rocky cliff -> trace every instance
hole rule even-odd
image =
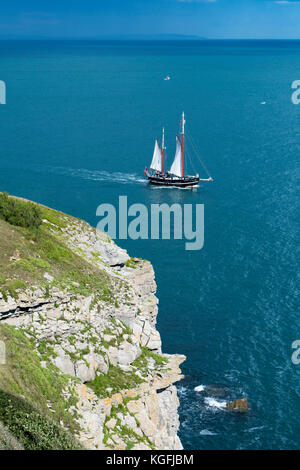
[[[177,433],[179,425],[177,410],[179,405],[175,383],[182,378],[179,366],[185,356],[162,354],[161,339],[156,327],[158,308],[153,268],[150,262],[131,257],[108,237],[82,221],[39,205],[44,220],[37,233],[0,220],[0,325],[7,351],[7,365],[0,367],[0,389],[14,396],[20,396],[32,405],[37,406],[33,397],[38,389],[35,382],[49,379],[42,376],[51,371],[53,384],[57,380],[56,394],[48,388],[39,392],[45,395],[39,411],[65,430],[72,433],[84,448],[93,449],[182,449]],[[25,351],[30,347],[36,363],[33,394],[31,383],[25,386],[26,378],[20,378],[13,349],[9,340],[11,328],[25,337],[18,337]],[[11,424],[3,418],[5,426]]]

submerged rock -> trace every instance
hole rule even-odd
[[[221,398],[225,397],[228,393],[228,390],[224,387],[219,386],[215,385],[209,385],[205,387],[205,391],[208,395]]]

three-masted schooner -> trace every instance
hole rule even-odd
[[[169,187],[174,186],[184,188],[193,187],[197,186],[200,181],[212,181],[211,175],[207,178],[200,178],[198,174],[194,176],[186,175],[184,173],[184,162],[185,150],[184,146],[185,142],[185,121],[184,112],[182,113],[181,128],[181,139],[176,135],[176,150],[173,162],[169,170],[164,172],[163,161],[166,148],[164,141],[164,129],[163,127],[162,142],[161,146],[156,138],[152,161],[150,167],[151,171],[145,170],[145,174],[146,174],[150,184]]]

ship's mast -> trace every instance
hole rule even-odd
[[[163,172],[163,164],[164,152],[165,148],[164,143],[165,145],[164,138],[164,128],[163,126],[162,135],[162,147],[161,151],[162,155],[162,163],[161,167],[162,169],[162,174]]]
[[[182,156],[182,177],[184,177],[184,125],[185,127],[184,111],[182,114],[182,132],[181,130],[182,138],[181,142]]]

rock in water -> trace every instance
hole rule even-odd
[[[205,391],[208,395],[221,398],[224,398],[228,393],[227,389],[224,387],[219,386],[215,385],[209,385],[205,387]]]
[[[247,412],[248,410],[248,402],[247,398],[242,398],[233,401],[226,404],[226,409],[235,411],[240,412]]]

